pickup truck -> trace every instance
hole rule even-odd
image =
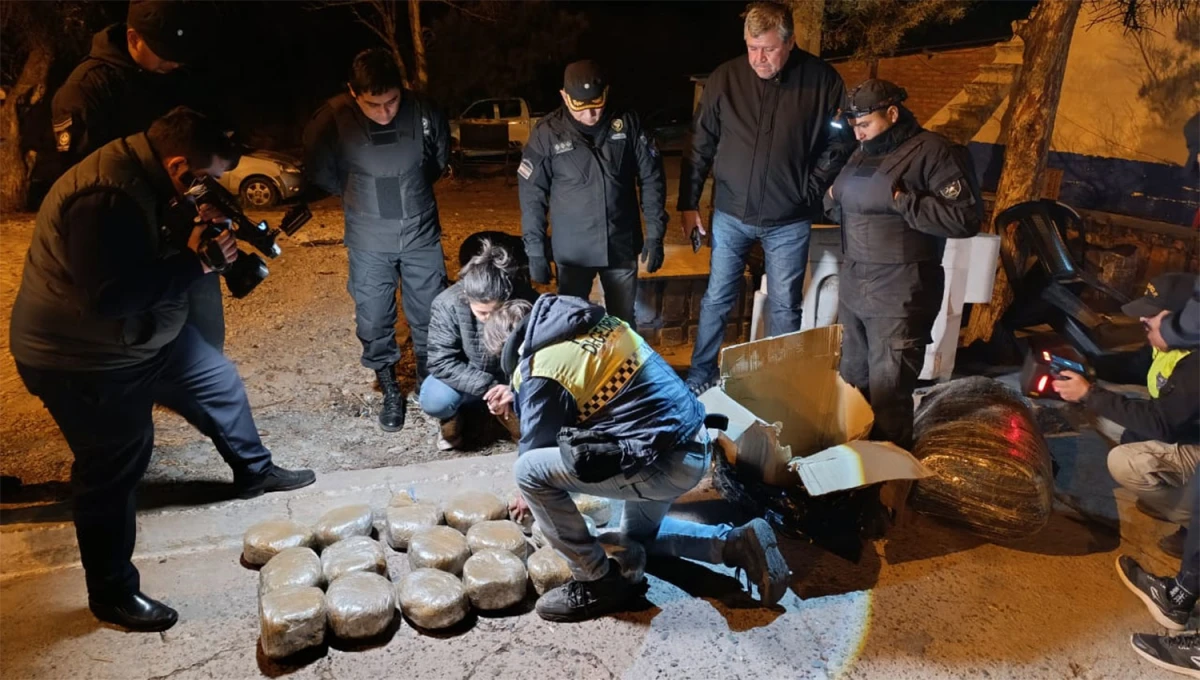
[[[505,126],[507,130],[507,139],[510,150],[519,151],[528,141],[533,127],[540,117],[531,113],[527,102],[522,98],[496,98],[476,101],[466,108],[462,114],[450,122],[450,132],[452,140],[452,147],[465,156],[503,155],[504,150],[496,148],[494,143],[484,144],[473,143],[469,134],[466,146],[462,143],[462,125],[479,126]]]

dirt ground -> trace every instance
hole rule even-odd
[[[339,201],[327,199],[312,205],[314,217],[294,238],[281,237],[282,256],[268,263],[272,274],[258,289],[240,301],[226,295],[227,356],[237,364],[250,398],[256,422],[277,463],[290,467],[310,467],[320,472],[404,465],[442,458],[511,450],[511,443],[500,442],[481,450],[443,453],[435,450],[436,422],[413,407],[401,433],[382,433],[375,421],[380,399],[372,373],[359,364],[360,345],[354,334],[354,305],[346,290],[347,254],[342,242],[343,220]],[[68,480],[71,454],[47,411],[24,389],[9,351],[8,327],[35,216],[17,213],[0,218],[0,382],[0,475],[19,478],[23,485],[43,485],[54,497],[65,491],[58,483]],[[437,186],[448,272],[457,272],[457,250],[466,237],[479,230],[521,231],[516,185],[497,176],[441,181]],[[145,481],[230,480],[232,475],[207,440],[175,414],[161,409],[156,414],[156,451]],[[415,389],[410,342],[401,365],[405,391]],[[276,224],[283,209],[254,215]],[[402,314],[396,330],[403,343],[409,338]]]

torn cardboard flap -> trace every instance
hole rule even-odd
[[[788,467],[799,475],[809,495],[818,496],[835,491],[847,490],[898,479],[918,479],[930,476],[932,472],[905,450],[889,442],[859,440],[832,447],[806,458],[794,458]]]

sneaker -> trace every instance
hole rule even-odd
[[[1158,541],[1158,546],[1160,550],[1169,556],[1178,559],[1182,559],[1185,541],[1187,534],[1187,529],[1181,526],[1174,532],[1164,537]]]
[[[1134,634],[1131,638],[1131,643],[1135,651],[1146,660],[1159,667],[1179,674],[1194,678],[1200,678],[1200,634],[1195,633],[1173,636],[1164,636],[1148,634]]]
[[[272,464],[270,468],[265,472],[259,475],[235,480],[235,493],[238,498],[245,499],[255,498],[269,492],[288,491],[308,486],[315,482],[315,473],[311,470],[304,469],[298,470],[288,470]]]
[[[628,610],[631,603],[646,592],[646,583],[644,579],[638,584],[629,583],[622,575],[619,566],[611,557],[608,561],[608,572],[601,578],[594,581],[571,581],[547,592],[538,599],[534,610],[545,620],[556,622],[578,622],[600,617],[609,614]]]
[[[1175,601],[1172,597],[1172,590],[1177,594],[1182,592],[1173,579],[1154,576],[1141,568],[1137,561],[1128,556],[1122,555],[1117,558],[1116,565],[1118,574],[1124,584],[1143,601],[1152,617],[1161,625],[1172,631],[1180,631],[1184,630],[1194,602]]]
[[[439,451],[448,451],[456,449],[460,447],[462,443],[462,438],[460,430],[460,418],[456,416],[446,420],[440,421],[439,430],[439,437],[436,446]]]
[[[750,582],[758,587],[759,599],[764,605],[773,606],[786,594],[790,575],[790,570],[779,549],[774,531],[764,519],[758,518],[731,530],[726,539],[724,550],[724,564],[745,571]]]

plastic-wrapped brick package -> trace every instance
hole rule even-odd
[[[391,623],[396,611],[396,590],[392,583],[377,573],[353,572],[342,576],[331,583],[326,593],[326,602],[330,627],[335,635],[343,639],[361,639],[370,638],[383,632]]]
[[[468,559],[463,568],[463,585],[470,601],[476,608],[487,611],[500,610],[513,606],[524,598],[527,590],[528,575],[523,561],[509,551],[489,549],[477,552]]]
[[[418,627],[432,630],[448,628],[462,621],[469,611],[469,601],[461,581],[453,575],[443,571],[432,569],[418,569],[406,575],[396,588],[402,612]]]
[[[412,569],[432,568],[457,575],[461,574],[462,568],[470,554],[468,543],[464,535],[449,526],[435,526],[422,529],[413,534],[408,546],[409,563]]]
[[[572,579],[572,574],[566,561],[552,548],[547,546],[539,549],[530,556],[527,561],[527,570],[536,592],[540,595],[564,584]]]
[[[612,503],[610,499],[586,494],[572,494],[573,499],[575,504],[581,513],[592,518],[598,527],[602,527],[607,525],[611,519],[612,511]]]
[[[430,504],[411,504],[403,507],[389,506],[386,510],[386,529],[385,533],[388,543],[393,549],[401,551],[406,550],[412,535],[421,529],[439,525],[442,520],[442,512],[437,506]]]
[[[244,534],[243,549],[243,558],[246,563],[253,565],[263,565],[280,552],[288,548],[299,547],[311,547],[314,543],[314,531],[306,526],[290,520],[269,520],[251,526]]]
[[[618,531],[609,531],[601,534],[598,538],[608,557],[616,561],[620,568],[623,577],[628,581],[635,584],[641,583],[644,579],[647,557],[645,549],[640,543],[627,538]]]
[[[264,595],[260,601],[260,640],[264,654],[270,658],[276,659],[286,657],[303,650],[323,643],[327,624],[327,610],[324,593],[317,587],[282,587]]]
[[[469,530],[471,526],[480,522],[491,520],[508,519],[508,504],[495,494],[481,491],[467,491],[457,494],[444,505],[444,513],[446,524],[464,534]]]
[[[415,504],[416,502],[409,491],[401,491],[394,494],[389,501],[388,507],[403,507]]]
[[[530,538],[536,548],[540,548],[548,545],[545,535],[541,527],[538,523],[534,522],[532,526]],[[590,534],[597,535],[598,529],[594,520],[587,515],[583,515],[584,520]]]
[[[311,587],[321,587],[324,583],[323,571],[320,558],[311,548],[303,547],[287,548],[278,553],[262,567],[259,573],[259,596],[282,587],[292,586]]]
[[[1047,445],[1024,398],[995,380],[971,376],[940,385],[924,397],[915,415],[913,454],[935,474],[916,483],[909,505],[915,510],[953,522],[988,540],[1001,541],[1019,539],[1039,532],[1051,515],[1053,495],[1052,464]]]
[[[510,552],[523,561],[528,555],[529,543],[519,525],[509,520],[490,520],[473,525],[468,531],[466,536],[469,548],[473,554],[486,550],[504,550]]]
[[[314,527],[314,531],[318,544],[323,548],[339,541],[355,536],[369,536],[373,526],[373,512],[371,506],[364,504],[357,504],[332,509],[324,514],[317,522]]]
[[[387,574],[387,563],[386,552],[381,544],[371,538],[363,536],[354,536],[330,546],[324,550],[321,557],[322,570],[327,583],[331,583],[345,574],[362,571]]]

